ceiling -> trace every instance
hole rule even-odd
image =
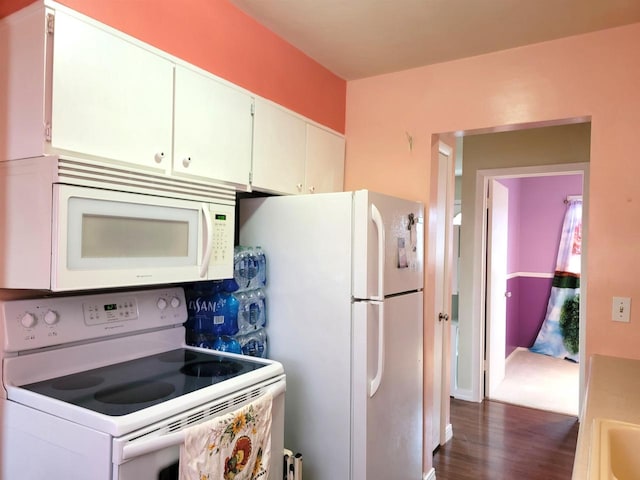
[[[640,0],[423,0],[228,0],[240,9],[343,79],[352,80],[491,52],[632,23],[640,22]]]

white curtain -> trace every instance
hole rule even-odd
[[[556,357],[569,359],[577,362],[579,357],[578,346],[580,275],[580,268],[582,229],[582,200],[569,200],[565,216],[556,264],[556,269],[550,294],[545,318],[531,351]]]

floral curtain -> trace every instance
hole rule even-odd
[[[579,306],[580,284],[580,271],[582,215],[582,200],[569,200],[565,216],[552,286],[545,318],[534,344],[530,349],[533,352],[540,353],[560,358],[565,358],[577,362],[579,358]]]

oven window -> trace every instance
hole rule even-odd
[[[188,221],[139,218],[133,218],[118,216],[83,214],[82,219],[81,252],[82,258],[111,258],[172,257],[184,257],[188,255],[189,225]]]

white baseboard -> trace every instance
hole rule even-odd
[[[448,424],[445,429],[445,443],[449,442],[453,437],[453,433],[452,424]]]
[[[436,480],[436,476],[435,469],[433,468],[431,468],[429,472],[425,473],[423,473],[423,480]]]
[[[456,389],[451,390],[450,395],[456,399],[473,402],[474,401],[475,401],[474,397],[473,392],[472,390],[465,390],[457,388]]]

